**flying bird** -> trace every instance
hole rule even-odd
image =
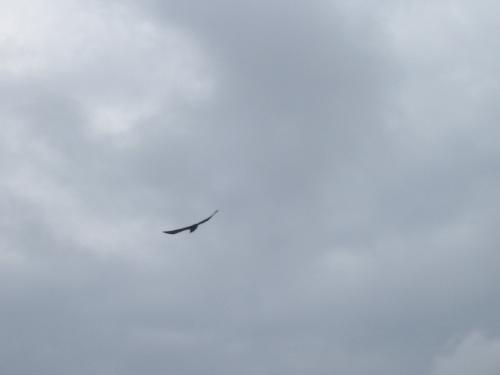
[[[189,226],[184,227],[177,229],[167,231],[163,231],[163,233],[172,234],[176,234],[183,231],[188,230],[191,232],[193,232],[197,229],[199,225],[204,223],[211,219],[218,211],[219,210],[216,210],[208,217],[204,219],[197,223],[193,224]]]

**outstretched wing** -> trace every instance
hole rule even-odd
[[[218,211],[219,210],[215,210],[210,216],[203,220],[197,223],[196,225],[199,225],[204,223],[211,219]]]
[[[173,230],[167,231],[163,231],[163,233],[172,234],[176,234],[183,231],[190,229],[193,226],[187,226],[185,227]]]

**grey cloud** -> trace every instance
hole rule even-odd
[[[498,360],[500,352],[499,342],[493,338],[488,338],[478,332],[473,332],[455,345],[454,350],[439,356],[433,369],[432,374],[437,374],[441,375],[450,374],[473,374],[479,372],[483,374],[496,374],[500,368],[500,361]]]
[[[53,67],[25,77],[1,71],[2,165],[1,204],[8,217],[1,222],[2,305],[8,306],[0,323],[5,336],[1,341],[0,370],[10,374],[135,374],[139,373],[302,374],[435,374],[435,360],[449,338],[478,329],[497,336],[498,297],[497,211],[497,132],[489,125],[496,119],[495,90],[486,88],[470,103],[475,74],[466,75],[462,81],[446,74],[446,66],[452,65],[455,71],[481,71],[481,62],[454,60],[454,46],[443,43],[443,52],[426,61],[429,43],[420,43],[398,23],[402,18],[410,26],[425,16],[447,14],[446,8],[426,8],[406,13],[391,2],[363,10],[338,2],[289,3],[285,2],[172,1],[114,2],[89,12],[103,38],[90,26],[78,26],[83,35],[76,49],[90,52],[61,65],[56,53]],[[218,207],[220,214],[192,235],[164,237],[160,230],[193,221]],[[442,27],[443,35],[454,27],[453,18]]]

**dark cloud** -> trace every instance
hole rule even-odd
[[[22,13],[22,3],[7,5],[18,23],[3,22],[5,63],[0,65],[1,170],[0,203],[5,216],[0,221],[0,297],[2,302],[0,371],[9,374],[136,374],[140,373],[299,374],[448,374],[467,358],[487,358],[476,370],[494,368],[499,327],[497,234],[498,132],[492,125],[496,120],[494,49],[476,47],[486,28],[495,27],[483,9],[463,2],[400,6],[389,1],[378,4],[314,1],[309,3],[208,1],[48,3],[38,0],[32,13]],[[218,208],[221,213],[193,234],[164,237],[162,229],[194,222]],[[442,352],[451,338],[472,335],[444,358]],[[490,341],[470,334],[477,330],[487,333]],[[417,27],[425,19],[430,26],[429,32]],[[486,25],[470,30],[482,18]]]

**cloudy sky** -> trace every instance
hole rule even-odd
[[[500,45],[499,4],[491,0],[319,0],[294,2],[283,0],[0,0],[0,373],[12,375],[132,375],[139,374],[302,375],[500,375],[500,127]],[[217,208],[220,214],[193,234],[165,235],[160,231],[201,220]]]

